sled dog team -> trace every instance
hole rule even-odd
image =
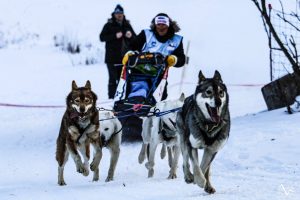
[[[156,108],[161,111],[165,111],[180,107],[182,107],[180,111],[172,113],[159,117],[145,117],[143,120],[143,129],[142,133],[143,143],[137,160],[141,164],[146,160],[145,165],[148,171],[148,177],[154,176],[155,154],[158,144],[162,143],[162,148],[160,154],[162,159],[168,154],[168,162],[170,169],[168,178],[173,179],[177,177],[176,173],[178,165],[179,156],[181,151],[183,158],[183,169],[185,182],[196,184],[210,194],[215,193],[215,190],[210,181],[210,166],[218,151],[223,147],[229,136],[230,124],[230,117],[228,107],[229,98],[226,87],[222,80],[220,73],[217,70],[212,78],[206,78],[200,70],[198,77],[198,83],[193,94],[185,99],[183,94],[176,100],[168,100],[156,103]],[[111,157],[109,170],[105,182],[112,181],[114,177],[114,172],[119,158],[122,130],[122,125],[112,112],[108,111],[98,111],[96,107],[97,95],[91,90],[91,83],[87,81],[85,87],[78,87],[73,80],[71,90],[66,99],[67,108],[63,116],[59,133],[57,140],[56,155],[56,159],[58,163],[58,185],[66,185],[64,178],[64,167],[70,154],[76,164],[76,171],[88,177],[90,171],[93,171],[93,181],[99,181],[99,166],[102,156],[102,148],[105,147],[109,149]],[[198,156],[198,149],[203,149],[204,152],[200,163]],[[90,145],[94,150],[92,162],[89,164],[90,154],[91,156]],[[191,172],[190,165],[193,167]]]

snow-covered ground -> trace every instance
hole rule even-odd
[[[189,185],[184,182],[180,158],[177,180],[167,180],[168,172],[167,160],[161,160],[157,155],[154,178],[148,180],[146,167],[138,164],[137,159],[141,144],[122,144],[120,157],[113,182],[105,183],[109,162],[109,153],[106,149],[100,165],[100,182],[92,182],[92,176],[84,177],[76,172],[74,163],[70,157],[65,170],[65,179],[68,185],[64,187],[57,186],[57,164],[55,160],[55,142],[64,108],[24,108],[0,106],[0,164],[0,200],[55,199],[152,199],[256,199],[266,200],[275,199],[300,199],[300,143],[299,112],[292,115],[285,114],[285,108],[267,113],[259,85],[268,82],[268,55],[266,38],[258,12],[251,1],[227,0],[192,0],[184,2],[167,0],[163,1],[156,0],[150,1],[139,1],[122,1],[127,16],[132,22],[136,32],[148,26],[153,16],[161,11],[169,13],[181,26],[185,41],[191,40],[190,54],[191,61],[187,68],[183,90],[188,95],[193,93],[200,68],[209,78],[217,68],[221,73],[229,91],[232,126],[228,142],[216,157],[212,167],[212,182],[217,191],[215,195],[208,195],[201,189],[194,185]],[[86,66],[80,65],[72,65],[72,60],[69,55],[54,47],[52,37],[58,33],[71,33],[98,44],[98,35],[103,25],[118,1],[81,0],[75,1],[62,0],[58,1],[23,0],[0,1],[0,32],[7,34],[10,39],[16,38],[20,39],[0,50],[0,62],[1,78],[0,103],[35,105],[64,105],[66,96],[71,88],[71,81],[75,80],[82,86],[88,78],[92,83],[92,87],[99,97],[99,103],[107,101],[107,71],[104,63]],[[169,80],[169,97],[174,98],[180,95],[178,83],[181,76],[181,69],[171,69]],[[235,84],[254,84],[250,87],[239,86]],[[110,107],[110,103],[101,106]]]

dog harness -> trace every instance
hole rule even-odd
[[[160,119],[159,135],[160,134],[162,134],[162,136],[165,141],[169,141],[173,138],[176,137],[176,131],[172,130],[167,124],[163,122],[164,121]],[[175,121],[174,123],[171,119],[170,121],[174,126],[174,127],[176,126]]]
[[[100,139],[104,141],[101,141],[104,147],[108,147],[107,146],[111,141],[113,137],[122,131],[123,127],[121,129],[113,133],[109,139],[107,140],[106,140],[101,137],[102,138]]]

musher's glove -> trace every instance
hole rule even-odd
[[[126,65],[128,61],[130,56],[132,56],[136,54],[137,53],[133,51],[129,51],[123,56],[122,63],[124,65]]]
[[[172,66],[176,65],[177,61],[177,57],[174,55],[169,55],[168,57],[167,55],[166,62],[168,67],[172,67]]]

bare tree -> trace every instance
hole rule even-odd
[[[275,29],[271,21],[271,17],[270,15],[272,7],[269,3],[268,7],[268,11],[267,9],[266,2],[265,0],[260,0],[260,2],[257,0],[252,0],[261,14],[264,26],[269,38],[269,47],[272,48],[271,43],[271,34],[279,46],[280,47],[275,49],[275,50],[279,50],[283,52],[285,56],[288,60],[292,67],[295,73],[300,75],[299,62],[299,57],[297,49],[297,46],[293,36],[289,36],[289,39],[286,35],[285,37],[285,41],[282,41]],[[300,29],[286,18],[283,5],[281,1],[282,0],[279,0],[279,1],[281,5],[281,13],[277,14],[279,18],[280,18],[286,23],[296,30],[300,32]],[[293,11],[290,15],[294,17],[299,21],[300,21],[300,17],[295,13]],[[269,9],[269,14],[268,12]]]
[[[266,5],[266,0],[251,0],[255,5],[259,11],[261,15],[263,21],[264,27],[268,37],[268,43],[270,50],[270,67],[272,67],[272,50],[282,51],[284,55],[287,59],[291,66],[294,72],[290,74],[290,73],[266,85],[262,88],[262,92],[265,100],[267,104],[269,110],[271,110],[283,107],[287,107],[289,113],[293,113],[290,107],[295,101],[296,97],[300,95],[300,74],[299,57],[296,43],[293,35],[289,35],[282,33],[280,34],[284,36],[280,38],[278,33],[275,29],[271,21],[271,16],[272,8],[271,4]],[[278,12],[276,11],[278,17],[286,24],[297,32],[300,32],[299,24],[300,18],[297,13],[291,12],[293,13],[288,14],[284,11],[284,7],[281,0],[279,0],[281,7],[281,11]],[[278,46],[276,49],[272,45],[272,37],[273,37]],[[291,16],[294,19],[293,22],[288,20],[287,15]],[[292,23],[296,21],[298,26]],[[272,68],[270,71],[272,76]],[[284,63],[283,66],[285,68]]]

